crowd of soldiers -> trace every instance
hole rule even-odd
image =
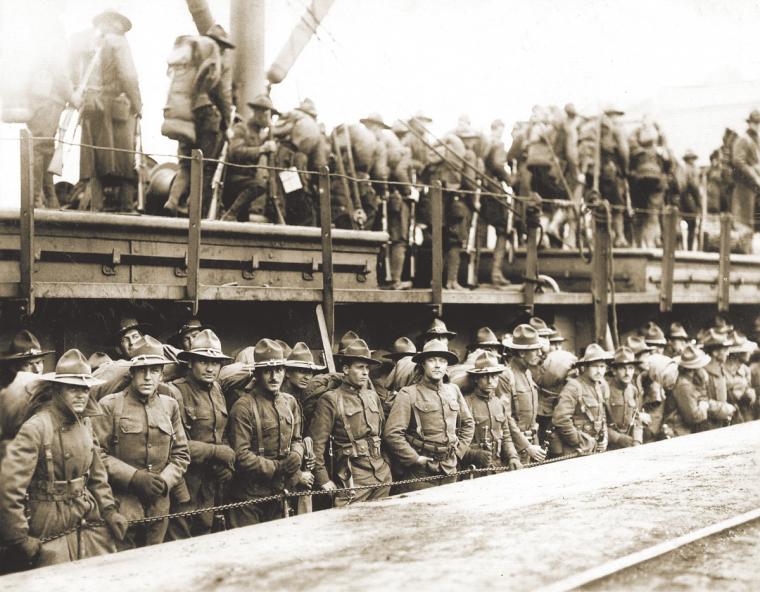
[[[221,25],[214,25],[203,35],[183,35],[176,40],[168,61],[170,80],[161,133],[178,142],[178,164],[166,163],[148,169],[148,156],[136,155],[142,105],[137,77],[126,37],[132,22],[116,11],[107,11],[94,18],[93,28],[75,36],[69,68],[51,68],[54,92],[45,97],[28,124],[34,136],[54,137],[64,105],[76,106],[81,114],[82,148],[76,207],[187,216],[190,187],[190,154],[197,148],[205,156],[201,211],[205,218],[313,226],[319,221],[318,177],[314,172],[327,165],[331,174],[331,214],[334,227],[388,231],[390,239],[381,261],[386,286],[397,290],[412,287],[414,250],[431,237],[430,184],[442,182],[446,289],[460,289],[466,280],[462,262],[469,260],[468,273],[477,267],[476,254],[491,232],[494,255],[488,281],[495,287],[507,286],[503,263],[531,223],[531,208],[538,209],[547,245],[574,249],[591,235],[588,205],[601,200],[611,204],[609,223],[614,246],[658,247],[661,243],[661,215],[665,204],[678,206],[683,217],[682,246],[699,249],[720,233],[708,214],[731,210],[737,233],[753,234],[755,197],[760,190],[760,111],[750,113],[747,134],[727,133],[723,149],[712,156],[709,169],[696,166],[697,156],[691,149],[678,159],[657,123],[646,117],[634,126],[621,120],[622,111],[610,105],[599,116],[581,116],[573,105],[534,107],[529,120],[515,124],[509,149],[504,142],[505,123],[495,119],[486,135],[474,129],[468,116],[462,116],[452,130],[437,138],[430,130],[432,119],[422,112],[389,125],[375,112],[355,123],[340,124],[328,134],[313,101],[307,98],[289,112],[280,112],[266,93],[249,101],[250,117],[239,117],[231,67],[235,46]],[[35,142],[35,176],[38,205],[59,206],[48,167],[53,156],[53,141]]]
[[[593,342],[578,355],[563,349],[564,336],[536,316],[499,339],[489,327],[481,327],[462,358],[448,346],[455,334],[438,318],[416,342],[402,335],[386,350],[374,350],[352,330],[343,335],[334,356],[336,371],[329,373],[306,344],[264,338],[228,357],[216,333],[196,318],[188,320],[166,344],[154,339],[136,319],[123,319],[115,335],[118,356],[95,351],[88,359],[77,349],[66,350],[51,373],[42,374],[42,360],[51,354],[28,329],[17,333],[2,356],[0,394],[0,541],[4,567],[10,570],[55,563],[272,520],[288,514],[349,505],[453,482],[472,466],[484,473],[521,469],[527,464],[627,447],[756,419],[760,410],[755,392],[760,380],[760,355],[755,344],[721,319],[692,338],[680,323],[671,324],[666,335],[654,322],[625,337],[614,353]],[[220,512],[215,505],[265,498]],[[318,491],[318,496],[282,497],[280,493]]]

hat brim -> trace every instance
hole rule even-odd
[[[110,20],[115,20],[119,22],[125,33],[131,30],[132,26],[132,21],[123,15],[114,11],[105,11],[95,16],[92,20],[93,25],[97,26],[99,23]]]
[[[502,348],[505,346],[501,342],[497,341],[490,341],[484,342],[474,343],[470,345],[471,349],[479,349],[485,347],[497,347]]]
[[[40,375],[39,379],[50,383],[77,386],[83,386],[89,388],[100,385],[106,382],[88,375],[58,375],[54,372]]]
[[[668,335],[668,339],[678,339],[689,340],[690,338],[688,334],[684,333],[673,333],[675,334]]]
[[[285,358],[280,360],[272,360],[261,362],[254,362],[252,367],[253,369],[277,367],[286,367],[286,362]]]
[[[731,341],[720,343],[709,343],[701,344],[703,351],[707,352],[714,349],[729,348],[731,347]]]
[[[10,354],[4,354],[0,356],[0,361],[7,361],[28,360],[43,357],[47,355],[53,354],[56,352],[53,350],[43,350],[39,352],[30,352]]]
[[[381,128],[390,130],[392,128],[383,122],[378,120],[367,118],[363,118],[359,120],[363,125],[372,124],[381,127]]]
[[[357,361],[366,363],[370,365],[382,365],[383,362],[374,359],[369,357],[351,355],[337,354],[334,357],[335,361],[340,364],[349,363],[352,361]]]
[[[409,121],[419,121],[423,122],[432,123],[433,119],[427,116],[423,115],[414,115],[416,116],[411,117]]]
[[[535,350],[542,349],[543,345],[540,340],[534,344],[515,344],[512,340],[510,335],[506,339],[506,343],[503,344],[503,347],[507,349],[526,351],[531,350]]]
[[[426,337],[437,338],[444,337],[450,339],[454,338],[457,334],[454,332],[449,331],[441,332],[434,332],[428,331],[423,335]]]
[[[679,359],[676,364],[681,368],[692,370],[700,369],[706,367],[710,362],[710,356],[705,356],[690,363],[685,364]]]
[[[313,363],[298,361],[286,361],[285,366],[286,368],[306,370],[319,371],[325,370],[327,366],[323,366]]]
[[[552,336],[554,337],[549,337],[548,340],[551,343],[560,343],[565,342],[568,340],[564,337],[560,336]]]
[[[224,46],[226,48],[231,49],[235,49],[237,46],[228,39],[218,36],[214,34],[206,35],[215,41],[220,45]]]
[[[639,366],[643,363],[642,362],[638,360],[626,361],[615,361],[614,359],[607,364],[612,367],[630,365]]]
[[[134,368],[152,366],[163,366],[175,363],[170,360],[165,358],[152,357],[146,358],[131,362],[130,364],[130,368]]]
[[[610,365],[615,358],[611,356],[607,357],[603,356],[587,359],[581,359],[575,362],[575,366],[587,365],[596,363],[603,362]]]
[[[421,363],[426,359],[430,357],[441,357],[447,360],[448,364],[454,364],[459,363],[459,359],[457,355],[450,351],[435,351],[431,350],[426,352],[419,352],[412,357],[412,361],[416,363]]]
[[[251,102],[247,102],[246,104],[253,109],[264,109],[268,110],[273,114],[277,115],[281,115],[281,112],[272,106],[271,107],[253,103]]]
[[[497,365],[479,369],[474,368],[466,370],[468,374],[479,375],[499,374],[503,372],[507,367],[503,365]]]
[[[645,338],[645,342],[648,346],[653,347],[662,346],[667,345],[667,339],[663,339],[647,340]]]
[[[317,113],[313,111],[299,107],[296,107],[295,110],[299,111],[308,115],[314,118],[317,118]]]
[[[190,361],[194,358],[200,358],[216,360],[230,360],[233,358],[215,350],[192,350],[180,352],[177,356],[178,359],[184,361]]]
[[[415,352],[391,352],[384,355],[383,357],[392,360],[397,361],[406,357],[411,357],[417,354],[416,350]]]

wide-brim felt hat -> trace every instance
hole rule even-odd
[[[200,358],[216,360],[229,360],[233,359],[222,352],[220,340],[212,330],[208,329],[204,329],[194,336],[189,350],[183,351],[178,354],[178,359],[184,361],[188,361],[194,358]]]
[[[441,337],[452,338],[456,336],[456,332],[449,331],[445,323],[440,319],[435,318],[428,329],[424,334],[426,336],[437,337]]]
[[[402,336],[395,341],[393,345],[393,351],[386,353],[383,357],[392,360],[397,361],[405,357],[411,357],[417,353],[417,349],[412,340],[404,336]]]
[[[757,343],[748,339],[747,337],[738,333],[735,333],[732,338],[732,345],[729,346],[729,354],[751,354],[758,349]]]
[[[748,123],[760,123],[760,111],[758,110],[753,110],[749,115],[746,121]]]
[[[39,358],[54,353],[54,350],[42,350],[39,340],[29,330],[22,330],[13,337],[7,351],[0,355],[0,360],[6,361],[17,360],[27,360]]]
[[[447,349],[443,342],[436,339],[434,339],[427,342],[424,347],[423,350],[417,353],[412,358],[412,362],[419,363],[430,357],[441,357],[447,360],[448,364],[455,364],[459,362],[458,356],[453,352]]]
[[[499,374],[505,370],[506,366],[500,363],[497,357],[489,352],[484,351],[479,354],[475,360],[473,368],[466,369],[468,374],[479,375]]]
[[[607,363],[613,360],[614,358],[613,354],[603,349],[599,344],[592,343],[587,346],[583,356],[576,362],[576,366],[585,365],[601,362],[605,362]]]
[[[382,117],[379,113],[370,113],[367,117],[359,119],[361,124],[367,125],[369,124],[378,126],[384,129],[391,129],[391,127],[385,123]]]
[[[697,348],[689,344],[676,359],[678,366],[693,370],[702,368],[709,364],[711,359],[710,356],[701,351]]]
[[[422,111],[417,111],[410,119],[410,121],[416,120],[418,121],[430,123],[434,120],[429,116],[429,115]]]
[[[204,35],[211,38],[219,44],[229,49],[234,49],[236,46],[231,40],[225,29],[219,24],[213,24]]]
[[[655,350],[654,348],[648,344],[646,342],[642,336],[638,335],[629,335],[624,341],[624,345],[629,348],[637,355],[644,353],[649,353]]]
[[[187,320],[177,332],[175,336],[180,337],[187,333],[191,331],[202,331],[206,329],[214,330],[212,326],[203,323],[198,319],[195,318]]]
[[[479,347],[495,347],[502,348],[503,344],[498,339],[494,332],[488,327],[483,327],[477,330],[475,343],[471,344],[472,349],[476,349]]]
[[[284,367],[286,364],[284,353],[280,345],[275,341],[267,338],[263,338],[257,342],[254,348],[254,362],[253,369],[272,367]]]
[[[280,111],[275,108],[269,95],[263,93],[258,95],[251,101],[247,102],[247,105],[253,108],[263,109],[267,109],[272,113],[276,115],[280,115]]]
[[[382,362],[373,358],[372,356],[372,352],[365,341],[361,339],[356,339],[338,354],[333,357],[340,363],[350,363],[352,360],[364,362],[370,365],[380,365]]]
[[[114,339],[120,339],[124,333],[133,329],[137,330],[141,333],[144,333],[150,329],[150,325],[146,323],[140,322],[137,319],[129,317],[125,317],[120,320],[119,327],[114,333]]]
[[[712,349],[723,348],[729,348],[733,343],[729,335],[712,327],[704,334],[701,345],[703,350],[708,351]]]
[[[318,114],[314,103],[311,99],[307,98],[301,102],[301,104],[294,109],[300,111],[316,119]]]
[[[132,22],[127,17],[113,9],[108,9],[93,17],[92,22],[96,27],[102,23],[108,21],[113,21],[119,24],[124,33],[128,32],[132,27]]]
[[[614,357],[610,362],[610,366],[637,365],[641,362],[637,360],[633,351],[625,345],[618,347],[614,353]]]
[[[547,338],[555,332],[553,329],[548,326],[544,320],[538,317],[531,317],[527,323],[535,329],[540,337],[547,337]]]
[[[684,161],[693,160],[694,160],[698,159],[698,155],[692,150],[688,149],[682,157]]]
[[[325,369],[326,367],[315,363],[312,352],[304,342],[297,342],[293,347],[285,363],[286,368],[301,369],[316,371],[320,371]]]
[[[165,356],[164,346],[161,342],[149,335],[144,335],[134,346],[130,363],[130,367],[134,368],[139,367],[173,364],[174,362]]]
[[[567,341],[567,338],[561,335],[557,329],[549,327],[553,332],[546,337],[550,343],[559,343]]]
[[[690,337],[681,323],[675,322],[670,325],[668,336],[669,339],[681,339],[688,340]]]
[[[104,383],[104,381],[93,377],[91,368],[81,352],[77,349],[70,349],[62,355],[58,361],[54,372],[43,374],[40,379],[47,382],[59,384],[79,386],[90,388]]]
[[[508,349],[517,350],[535,350],[540,349],[545,345],[540,337],[538,331],[532,326],[528,324],[521,324],[516,327],[512,334],[507,334],[504,339],[504,347]]]
[[[644,339],[647,344],[658,346],[667,344],[667,341],[661,328],[653,322],[650,321],[644,329],[643,334]]]

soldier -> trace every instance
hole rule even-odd
[[[661,328],[653,322],[651,321],[643,328],[642,332],[645,343],[651,348],[653,353],[662,354],[664,353],[664,349],[668,342]]]
[[[398,487],[398,493],[418,490],[456,481],[456,476],[450,475],[456,471],[458,459],[462,458],[468,449],[474,434],[474,423],[468,407],[458,387],[443,382],[448,365],[459,362],[457,356],[448,350],[443,341],[433,340],[425,344],[424,349],[411,358],[422,367],[422,378],[420,382],[400,389],[394,402],[383,432],[383,439],[399,468],[399,475],[404,479],[434,476],[441,476],[436,480],[409,484]]]
[[[672,429],[675,436],[680,436],[709,429],[707,421],[710,404],[706,392],[705,376],[702,370],[710,361],[710,357],[689,343],[684,349],[678,360],[679,373],[669,404],[670,410],[666,419],[667,423]]]
[[[538,390],[538,406],[537,417],[539,446],[547,450],[551,444],[552,422],[552,414],[559,398],[559,394],[566,384],[578,358],[570,352],[557,349],[548,353],[541,366],[540,376],[536,383]]]
[[[442,342],[446,346],[448,347],[450,340],[456,336],[456,332],[449,331],[444,321],[435,317],[430,326],[423,335],[423,343],[434,339]]]
[[[476,386],[475,390],[464,397],[473,417],[475,430],[469,451],[462,460],[462,465],[473,464],[478,467],[504,466],[514,471],[523,467],[511,438],[510,421],[510,411],[505,400],[495,395],[499,376],[506,368],[491,351],[483,351],[477,356],[473,368],[467,370],[475,382]]]
[[[653,354],[655,348],[649,345],[641,335],[629,335],[623,342],[624,346],[628,348],[634,353],[636,364],[634,371],[633,383],[636,388],[641,399],[641,409],[639,416],[644,426],[643,442],[647,443],[656,440],[659,436],[663,424],[665,395],[662,387],[652,376],[649,365],[649,361]]]
[[[559,351],[563,349],[563,343],[567,341],[567,340],[554,326],[550,327],[551,333],[546,336],[549,342],[549,351]]]
[[[229,220],[248,221],[251,213],[257,216],[264,216],[266,220],[277,220],[268,196],[268,184],[269,176],[277,173],[271,170],[238,167],[233,164],[254,165],[262,164],[262,157],[270,157],[277,149],[277,143],[269,138],[269,131],[272,126],[272,115],[280,115],[279,111],[275,109],[269,96],[262,93],[247,103],[252,112],[247,122],[237,121],[232,128],[229,149],[230,166],[225,184],[225,202],[227,209],[222,219]]]
[[[132,27],[131,20],[114,10],[106,10],[93,18],[94,29],[80,34],[73,40],[71,67],[73,82],[77,86],[82,83],[87,72],[94,63],[94,68],[84,87],[81,117],[80,180],[87,183],[86,195],[80,202],[80,209],[102,210],[104,206],[104,186],[112,186],[118,194],[119,210],[128,211],[134,210],[135,180],[134,154],[136,126],[143,110],[137,74],[128,42],[125,35]]]
[[[417,177],[421,177],[422,172],[429,162],[429,149],[421,139],[414,134],[408,132],[402,140],[403,144],[411,151],[411,165]],[[434,121],[422,111],[418,111],[407,123],[417,134],[423,138],[428,138],[429,134],[427,127]]]
[[[4,356],[4,361],[13,363],[17,372],[28,372],[36,374],[43,374],[45,357],[56,352],[49,350],[42,350],[39,340],[29,330],[22,330],[14,336],[10,343],[9,347]]]
[[[531,373],[540,367],[541,361],[540,351],[544,345],[535,328],[528,324],[521,324],[516,327],[511,335],[505,337],[505,347],[512,355],[507,367],[512,371],[514,383],[502,394],[508,404],[511,415],[515,421],[515,429],[512,434],[512,438],[519,453],[521,462],[526,464],[532,461],[544,461],[547,452],[539,446],[537,417],[538,409],[538,390]]]
[[[684,165],[680,172],[683,178],[681,185],[681,190],[679,204],[679,208],[682,214],[687,214],[682,217],[686,222],[688,226],[688,231],[687,244],[689,249],[697,249],[695,241],[696,237],[697,217],[702,211],[702,204],[701,175],[700,170],[696,163],[698,156],[693,150],[689,149],[683,156]]]
[[[93,420],[95,432],[104,454],[104,461],[110,482],[121,510],[129,520],[166,515],[170,507],[170,493],[176,486],[183,487],[183,477],[191,460],[179,403],[174,398],[157,393],[164,366],[170,362],[164,356],[163,346],[156,340],[147,335],[133,352],[130,368],[131,382],[125,390],[108,395],[99,401],[104,413]],[[168,520],[164,519],[130,529],[126,538],[118,546],[120,550],[162,543],[168,527]],[[180,502],[189,501],[184,495]]]
[[[362,340],[356,340],[337,357],[343,373],[343,381],[337,389],[326,392],[318,401],[309,432],[314,442],[315,470],[315,484],[326,491],[357,486],[383,485],[391,481],[390,467],[381,449],[381,437],[384,419],[381,402],[377,393],[367,388],[370,366],[376,366],[381,363],[373,359],[366,343]],[[360,490],[347,494],[336,495],[335,507],[342,507],[351,503],[381,499],[389,495],[390,484],[375,488]],[[333,466],[326,469],[324,459],[328,450]]]
[[[737,138],[733,144],[731,151],[731,167],[733,171],[734,186],[730,201],[732,213],[735,221],[744,224],[754,231],[756,227],[755,216],[757,196],[760,190],[760,111],[754,109],[746,119],[748,127],[746,134]]]
[[[186,202],[190,189],[190,157],[194,148],[200,149],[206,159],[216,159],[221,152],[225,131],[235,122],[231,121],[232,111],[232,51],[235,47],[221,25],[214,23],[204,35],[218,44],[220,72],[211,72],[212,80],[203,78],[210,75],[206,72],[199,71],[192,98],[192,115],[195,132],[195,142],[180,141],[178,145],[179,170],[171,186],[169,197],[163,208],[171,215],[188,213]],[[206,217],[211,201],[211,184],[218,163],[206,161],[203,165],[202,216]]]
[[[691,339],[682,324],[678,322],[674,322],[670,325],[667,337],[667,344],[663,353],[671,358],[681,354]]]
[[[252,388],[245,390],[243,395],[235,402],[230,411],[230,441],[236,454],[237,470],[228,494],[232,501],[242,501],[261,496],[269,496],[300,485],[311,487],[313,476],[300,470],[304,452],[300,408],[294,397],[280,391],[285,373],[285,360],[282,349],[277,343],[269,339],[261,339],[255,346],[254,380]],[[229,515],[231,527],[238,527],[269,521],[282,516],[284,504],[275,500],[232,509]]]
[[[633,382],[636,365],[635,353],[629,348],[622,346],[614,352],[614,358],[610,364],[612,376],[608,377],[607,382],[609,389],[609,399],[605,401],[607,416],[608,433],[610,450],[640,445],[643,441],[643,429],[638,415],[641,402],[639,393]]]
[[[88,396],[89,387],[97,383],[81,352],[72,348],[58,360],[55,371],[42,377],[45,386],[37,390],[26,421],[8,447],[0,469],[0,542],[9,548],[4,560],[4,568],[17,569],[65,562],[116,551],[112,537],[122,541],[127,531],[127,519],[118,512],[89,419],[98,413],[97,407]],[[85,524],[99,521],[102,516],[107,528]],[[43,543],[40,539],[61,534],[65,535]]]
[[[302,414],[304,427],[310,426],[317,402],[316,398],[306,398],[305,393],[310,381],[316,373],[324,371],[326,367],[315,363],[312,352],[304,342],[297,342],[288,356],[285,365],[285,378],[281,391],[291,395],[298,401]]]
[[[751,354],[757,350],[757,344],[748,340],[745,336],[735,332],[732,340],[732,344],[729,348],[729,354],[724,367],[727,385],[728,401],[737,408],[733,418],[733,423],[739,423],[754,420],[753,410],[757,399],[755,390],[752,385],[752,378],[748,363]]]
[[[609,389],[604,379],[608,361],[614,357],[595,342],[586,347],[583,357],[576,364],[582,374],[576,379],[570,379],[561,392],[552,417],[555,437],[558,437],[561,443],[562,454],[603,452],[607,449],[608,437],[605,410],[605,403],[609,397]]]
[[[707,375],[706,390],[710,405],[708,416],[710,429],[726,426],[730,424],[736,410],[735,406],[728,402],[728,393],[726,375],[724,368],[729,352],[729,346],[733,344],[726,334],[711,328],[706,334],[702,342],[703,351],[710,357],[710,362],[703,368]]]
[[[384,414],[387,418],[398,390],[403,386],[407,386],[416,365],[411,361],[411,357],[417,353],[417,349],[412,340],[405,336],[402,336],[395,340],[392,347],[392,350],[384,355],[385,358],[393,362],[394,366],[386,376],[383,383],[385,393],[379,393],[383,407]]]
[[[133,318],[125,317],[120,320],[119,326],[115,334],[114,339],[117,343],[117,351],[123,358],[129,360],[132,356],[132,351],[136,343],[140,341],[147,326]]]
[[[617,117],[624,115],[623,111],[611,106],[605,109],[597,126],[600,133],[594,132],[595,138],[599,145],[600,158],[599,169],[599,188],[602,198],[606,199],[612,207],[613,247],[627,247],[628,243],[625,234],[623,211],[626,201],[626,180],[629,168],[629,146]],[[591,178],[586,170],[587,186]]]
[[[192,341],[200,332],[210,328],[202,323],[198,318],[193,317],[184,323],[182,326],[171,340],[171,342],[177,344],[184,352],[191,348]]]
[[[186,511],[215,506],[223,502],[225,487],[233,476],[235,465],[235,453],[228,444],[227,427],[227,408],[218,378],[223,363],[231,359],[222,352],[220,340],[211,329],[204,329],[194,336],[189,348],[179,354],[180,359],[190,365],[186,376],[173,382],[182,395],[182,421],[187,435],[190,458],[190,463],[185,474],[190,500],[177,506],[176,511]],[[213,513],[207,512],[194,517],[176,519],[171,522],[167,535],[167,540],[177,540],[211,532],[213,524]]]

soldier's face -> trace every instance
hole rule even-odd
[[[550,342],[550,352],[555,351],[559,351],[563,349],[562,346],[562,342]]]
[[[122,353],[128,358],[132,357],[131,355],[133,347],[138,340],[140,340],[141,336],[140,332],[135,329],[131,329],[123,334],[120,340],[120,348]]]
[[[524,350],[519,352],[519,356],[528,366],[533,367],[537,366],[541,361],[542,352],[539,348],[534,350]]]
[[[631,384],[634,375],[635,369],[634,364],[627,364],[623,365],[613,366],[613,375],[620,383],[625,384]]]
[[[648,352],[642,352],[637,354],[636,358],[642,370],[646,371],[649,367],[649,359],[651,354],[647,351]]]
[[[596,363],[588,364],[586,367],[585,373],[590,380],[594,382],[600,382],[604,377],[607,367],[607,365],[603,362],[598,362]]]
[[[711,351],[710,350],[710,355],[713,359],[722,364],[725,363],[728,357],[728,353],[729,351],[727,347],[721,347],[715,348]]]
[[[191,372],[195,379],[206,384],[211,384],[218,378],[221,368],[221,361],[217,360],[202,358],[196,358],[191,363]]]
[[[665,353],[664,352],[664,346],[660,345],[653,345],[649,347],[653,347],[652,353],[661,354]]]
[[[149,396],[153,394],[158,386],[163,377],[163,365],[152,365],[150,366],[143,366],[132,369],[132,385],[138,392],[145,396]]]
[[[38,374],[42,374],[44,369],[44,364],[42,358],[28,360],[23,363],[18,367],[19,371],[23,371]]]
[[[442,380],[445,375],[448,364],[447,360],[442,357],[434,356],[425,359],[422,364],[425,377],[435,382]]]
[[[686,340],[679,338],[673,338],[669,340],[670,347],[674,354],[678,354],[682,353],[686,345]]]
[[[260,370],[260,378],[258,382],[260,383],[265,392],[271,393],[273,394],[279,392],[285,375],[285,370],[284,366],[276,366],[274,367],[267,367]]]
[[[355,386],[360,387],[365,386],[369,377],[369,364],[362,362],[355,362],[349,365],[347,364],[342,367],[347,381]]]
[[[491,395],[495,392],[498,381],[498,374],[494,373],[490,374],[479,375],[476,380],[476,384],[481,391],[489,395]]]
[[[271,119],[270,111],[268,109],[254,108],[252,117],[254,124],[260,127],[268,127],[270,123]]]
[[[182,339],[182,349],[187,350],[191,349],[192,340],[200,331],[200,329],[193,329],[183,334]]]
[[[313,371],[305,369],[290,369],[285,372],[289,382],[299,389],[304,389],[307,387],[310,380],[313,375]]]
[[[74,411],[77,415],[81,415],[84,411],[88,402],[89,392],[89,388],[85,386],[69,385],[59,385],[59,393],[66,407]]]

